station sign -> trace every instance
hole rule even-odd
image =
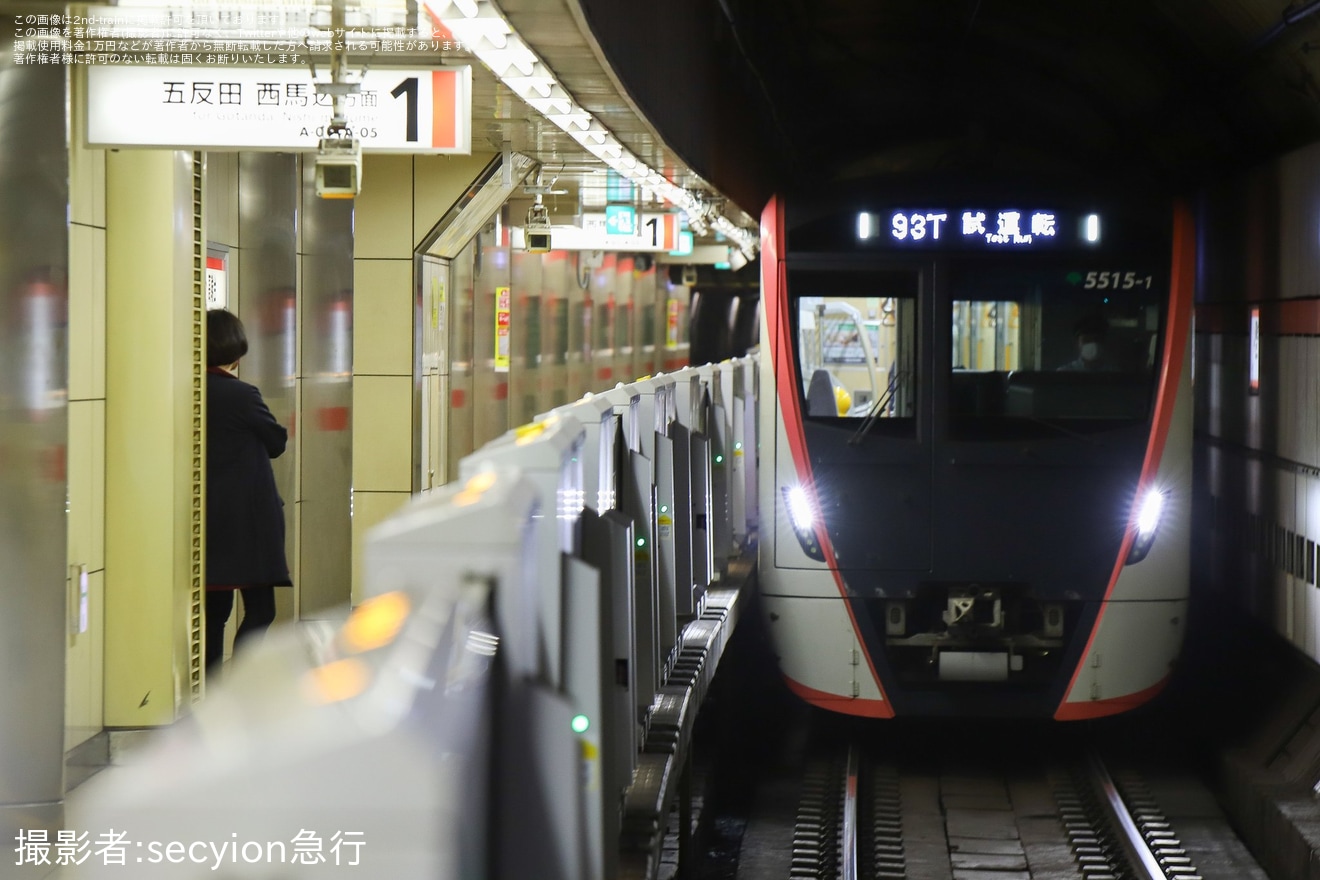
[[[87,138],[89,147],[168,147],[188,149],[314,151],[325,136],[333,114],[331,95],[316,92],[317,82],[329,82],[325,76],[314,79],[309,69],[289,65],[237,68],[98,66],[85,67],[88,87]],[[344,109],[351,137],[356,138],[364,152],[469,154],[471,150],[471,68],[465,65],[432,69],[372,68],[360,77],[359,90],[344,97]]]
[[[580,234],[571,248],[579,249],[650,251],[672,251],[680,246],[681,215],[677,212],[660,214],[636,214],[632,207],[609,205],[605,213],[581,215]]]

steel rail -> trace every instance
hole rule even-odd
[[[841,880],[858,880],[858,786],[860,763],[860,749],[855,743],[850,746],[847,759],[841,834],[841,865],[840,876]]]
[[[1120,841],[1134,870],[1138,872],[1142,880],[1168,880],[1168,877],[1133,818],[1107,769],[1097,754],[1093,753],[1089,757],[1089,761],[1093,782],[1103,797],[1103,805],[1107,807],[1117,831],[1121,832]]]

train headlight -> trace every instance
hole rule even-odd
[[[800,486],[783,487],[782,491],[790,522],[797,538],[804,552],[808,557],[818,561],[824,561],[824,556],[815,531],[815,507],[805,488]]]
[[[1138,562],[1145,558],[1153,544],[1163,513],[1165,502],[1165,492],[1157,488],[1149,488],[1141,497],[1136,505],[1135,528],[1135,535],[1128,559],[1129,564]]]
[[[796,531],[810,531],[814,523],[814,518],[810,503],[805,491],[801,486],[785,487],[785,496],[788,509],[793,526]]]

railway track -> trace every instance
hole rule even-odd
[[[1161,805],[1160,789],[1187,814],[1188,793],[1200,785],[1186,780],[1151,783],[1134,768],[1110,769],[1097,753],[991,772],[973,768],[954,771],[905,764],[853,744],[809,762],[802,784],[788,876],[791,880],[1144,880],[1264,880],[1264,876],[1223,821],[1202,804],[1186,819],[1198,841],[1189,847]],[[1204,867],[1198,852],[1208,855]]]

